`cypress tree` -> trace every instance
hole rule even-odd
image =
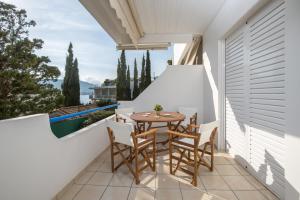
[[[151,83],[151,66],[150,55],[149,50],[147,50],[146,55],[146,59],[145,74],[145,88],[147,88]]]
[[[128,64],[126,79],[126,100],[131,100],[131,92],[130,85],[131,81],[130,74],[130,68]]]
[[[139,94],[138,78],[138,72],[136,58],[134,61],[134,79],[133,94],[133,99],[135,99]]]
[[[127,71],[126,58],[125,52],[126,51],[122,50],[120,58],[120,87],[119,91],[120,89],[120,100],[125,100],[127,99],[126,86],[126,69]]]
[[[122,99],[122,95],[120,94],[122,94],[121,89],[121,72],[120,59],[118,59],[117,72],[117,73],[116,88],[117,86],[116,90],[117,88],[117,100],[121,100]]]
[[[141,76],[140,89],[140,93],[142,93],[145,88],[145,58],[143,54],[142,63]]]
[[[66,59],[65,71],[65,75],[64,80],[62,86],[63,94],[65,98],[64,101],[64,105],[67,106],[72,106],[79,105],[80,103],[80,83],[79,78],[78,61],[76,58],[74,62],[73,47],[72,43],[70,43],[68,49],[68,53]]]
[[[65,74],[62,86],[62,91],[65,98],[64,99],[64,105],[69,107],[71,98],[70,89],[70,80],[71,72],[73,64],[73,47],[71,41],[68,48],[68,53],[66,59],[65,70]]]
[[[70,83],[71,99],[71,106],[80,105],[80,83],[79,76],[78,61],[76,57],[71,71]]]

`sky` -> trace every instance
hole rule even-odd
[[[112,39],[81,4],[78,0],[1,0],[14,5],[19,9],[26,9],[28,18],[36,21],[37,25],[29,30],[29,36],[32,38],[38,38],[44,41],[43,49],[37,52],[40,55],[48,56],[51,61],[51,65],[57,66],[60,70],[62,74],[61,79],[64,75],[64,69],[68,46],[71,41],[73,45],[74,55],[78,59],[80,80],[86,81],[95,84],[100,84],[107,78],[111,79],[116,77],[116,71],[117,61],[121,51],[116,51],[116,44]],[[166,67],[167,60],[172,58],[172,53],[170,48],[167,50],[158,50],[150,52],[152,71],[156,76],[161,74]],[[139,73],[140,73],[142,56],[145,51],[126,51],[127,64],[129,64],[131,69],[131,76],[133,73],[133,67],[134,59],[137,59]]]

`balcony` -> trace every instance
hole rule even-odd
[[[199,171],[199,186],[196,188],[189,184],[189,178],[180,173],[173,175],[168,174],[168,154],[158,154],[156,172],[145,171],[142,176],[140,185],[136,185],[131,174],[123,167],[113,174],[110,169],[109,145],[106,122],[103,120],[59,139],[54,136],[50,128],[48,114],[41,114],[0,121],[0,199],[56,200],[69,199],[201,199],[269,200],[273,199],[300,200],[300,169],[299,154],[300,148],[299,121],[300,105],[299,84],[299,53],[300,39],[299,15],[300,2],[291,0],[276,0],[272,1],[258,0],[237,1],[231,0],[205,1],[189,0],[183,1],[91,0],[79,0],[117,44],[117,49],[165,49],[172,45],[174,65],[167,66],[165,71],[142,93],[132,102],[120,102],[122,107],[132,107],[137,111],[150,111],[156,103],[162,104],[167,111],[177,111],[179,106],[189,106],[198,108],[199,119],[198,125],[219,119],[221,123],[218,131],[216,160],[214,172],[210,172],[201,167]]]

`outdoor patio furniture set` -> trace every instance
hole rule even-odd
[[[156,154],[165,151],[169,151],[169,166],[170,174],[174,175],[179,170],[187,174],[192,176],[191,184],[197,187],[197,175],[200,165],[204,165],[213,171],[214,159],[214,144],[217,133],[218,121],[211,122],[206,124],[197,125],[197,108],[180,107],[177,112],[143,112],[135,113],[133,108],[126,108],[116,109],[116,121],[107,121],[108,126],[107,128],[110,140],[111,158],[111,169],[114,173],[118,168],[124,164],[128,167],[135,179],[136,184],[140,184],[140,173],[145,169],[149,167],[154,173],[156,170]],[[163,128],[167,126],[167,132],[168,138],[162,141],[157,141],[158,128]],[[116,156],[121,156],[121,161],[116,166],[115,159]],[[205,154],[210,156],[210,163],[204,158]],[[159,144],[165,148],[157,148]],[[158,126],[153,126],[153,124],[158,124]]]

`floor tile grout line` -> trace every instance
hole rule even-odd
[[[134,177],[130,186],[129,192],[127,198],[127,200],[128,200],[130,195],[133,183],[135,180],[135,179]]]
[[[82,190],[84,186],[85,185],[81,185],[81,187],[79,191],[75,193],[77,194],[74,195],[74,197],[72,197],[72,200],[74,200],[77,195],[78,195],[81,190],[82,192]]]
[[[77,195],[81,192],[86,185],[87,182],[94,176],[96,172],[89,178],[89,180],[84,184],[82,184],[80,190],[76,193],[72,199],[73,200],[75,199]],[[75,183],[75,179],[73,185],[78,185]],[[82,177],[82,174],[86,172],[85,170],[81,175]]]
[[[105,189],[101,195],[99,199],[100,200],[101,200],[109,185],[113,177],[114,176],[112,176],[108,184],[107,184]]]

